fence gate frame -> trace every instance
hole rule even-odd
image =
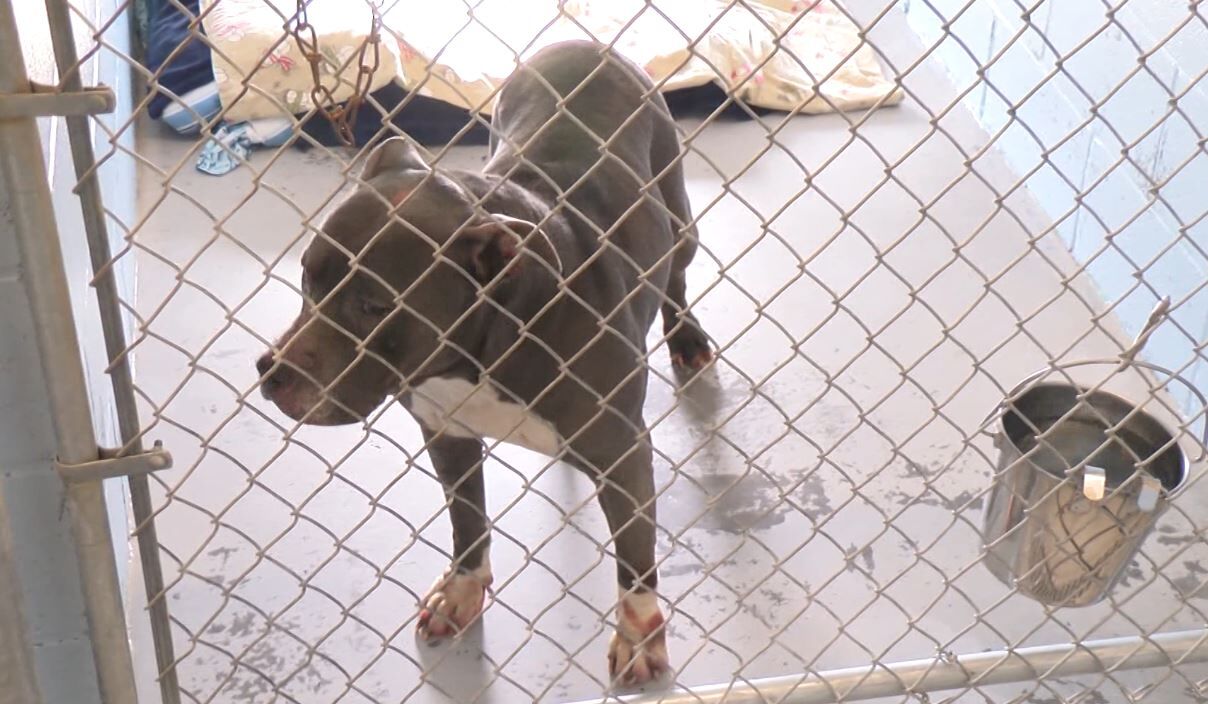
[[[62,81],[56,86],[31,85],[26,74],[11,0],[0,0],[0,184],[10,192],[24,274],[38,336],[37,340],[46,374],[58,447],[57,468],[65,484],[72,530],[75,536],[91,634],[103,700],[110,704],[136,703],[132,657],[101,483],[101,479],[126,476],[136,523],[133,532],[141,560],[162,703],[175,704],[181,699],[147,473],[171,466],[171,455],[158,444],[150,450],[143,448],[127,343],[96,171],[97,164],[89,132],[89,116],[112,111],[116,100],[110,88],[83,86],[67,0],[45,0],[55,57]],[[606,695],[581,702],[624,702],[628,704],[751,703],[816,704],[928,693],[973,686],[1022,682],[1058,676],[1100,673],[1208,662],[1208,628],[966,654],[943,652],[927,658],[698,686],[625,696]],[[114,451],[97,446],[62,257],[35,118],[62,115],[66,120],[105,342],[123,447]]]

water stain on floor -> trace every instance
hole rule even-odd
[[[689,481],[678,481],[660,498],[660,512],[666,524],[713,532],[718,531],[735,534],[765,530],[783,522],[792,506],[787,503],[781,490],[769,477],[753,470],[744,474],[727,472],[702,474]]]
[[[1208,581],[1206,581],[1208,570],[1204,568],[1199,560],[1186,560],[1182,564],[1187,573],[1179,577],[1172,578],[1171,582],[1183,598],[1208,599]]]

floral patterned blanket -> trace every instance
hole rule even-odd
[[[820,113],[897,103],[902,91],[882,73],[871,46],[861,40],[857,25],[830,0],[563,0],[560,12],[558,0],[482,0],[470,16],[464,3],[401,0],[388,4],[383,19],[381,62],[370,78],[370,91],[397,79],[404,88],[489,115],[496,90],[520,60],[550,44],[572,38],[593,38],[608,43],[643,68],[664,91],[716,82],[751,105],[789,112]],[[298,114],[311,108],[312,73],[294,38],[283,29],[296,10],[296,0],[208,0],[203,22],[213,47],[214,73],[229,121]],[[358,50],[368,34],[373,19],[366,0],[309,0],[307,14],[316,31],[322,60],[321,77],[339,101],[350,96],[359,66]]]

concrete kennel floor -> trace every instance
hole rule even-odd
[[[706,247],[691,269],[689,285],[700,319],[724,350],[717,367],[677,396],[665,351],[656,351],[647,410],[659,453],[662,594],[672,605],[670,648],[680,684],[700,684],[926,657],[942,646],[960,654],[1002,647],[1009,641],[1041,644],[1199,625],[1204,546],[1195,543],[1153,582],[1153,563],[1142,557],[1110,604],[1053,613],[1008,591],[977,563],[981,514],[994,454],[988,439],[962,444],[1007,387],[1079,339],[1076,355],[1102,356],[1120,349],[1101,329],[1086,337],[1095,295],[1081,278],[1062,284],[1073,263],[1052,235],[1030,250],[1028,237],[1046,226],[1026,191],[1014,191],[999,210],[987,182],[1001,193],[1016,180],[991,152],[969,174],[953,141],[931,129],[928,115],[911,100],[869,116],[854,135],[840,115],[794,119],[730,190],[698,154],[687,158],[688,184]],[[461,702],[566,701],[593,697],[603,690],[607,636],[600,617],[614,597],[611,560],[599,551],[607,532],[584,476],[520,449],[499,447],[488,471],[497,589],[482,625],[457,641],[430,648],[413,640],[415,602],[445,565],[449,537],[439,489],[423,456],[409,472],[404,451],[421,445],[415,424],[396,408],[369,434],[358,428],[302,428],[284,443],[285,418],[250,391],[261,340],[278,334],[297,310],[296,295],[263,272],[300,234],[300,220],[340,187],[339,162],[318,152],[253,155],[260,182],[247,167],[218,180],[192,170],[192,146],[150,124],[141,131],[140,155],[174,174],[166,196],[161,174],[142,168],[138,310],[151,323],[135,354],[140,389],[159,410],[150,438],[165,440],[178,462],[161,476],[173,489],[157,520],[163,547],[182,563],[167,564],[171,612],[190,632],[176,631],[181,683],[200,702]],[[1089,688],[1077,702],[1125,701],[1122,689],[1103,677],[1088,677],[967,692],[960,701],[1058,702]],[[736,174],[767,142],[766,131],[754,122],[721,122],[705,129],[693,144],[727,175]],[[896,14],[871,33],[874,43],[901,67],[921,52]],[[1189,520],[1171,511],[1145,547],[1158,562],[1191,540]],[[956,92],[926,63],[904,79],[928,106],[946,106]],[[1183,678],[1153,672],[1115,677],[1134,686],[1161,680],[1151,701],[1188,701],[1194,697]],[[961,109],[939,121],[968,154],[987,140]],[[837,154],[806,193],[779,211],[804,184],[796,159],[813,171]],[[297,283],[299,244],[274,267],[275,275]],[[450,162],[474,168],[485,158],[485,148],[453,152]]]

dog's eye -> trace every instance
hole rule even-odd
[[[374,317],[384,317],[394,310],[393,304],[384,304],[363,298],[360,302],[360,311],[366,315]]]

